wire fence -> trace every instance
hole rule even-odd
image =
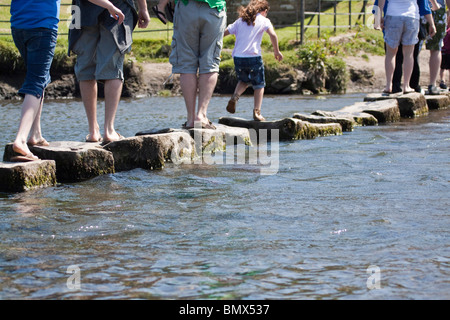
[[[270,17],[273,22],[275,28],[291,27],[295,25],[297,42],[303,44],[305,38],[305,34],[308,29],[317,29],[317,36],[320,37],[323,29],[333,29],[335,33],[340,29],[351,29],[359,24],[366,24],[368,7],[368,0],[320,0],[314,1],[316,6],[315,11],[306,11],[306,0],[292,0],[290,6],[285,8],[279,8],[270,12]],[[70,15],[71,9],[71,3],[67,0],[66,3],[61,3],[61,11],[62,13],[60,21],[60,36],[67,36],[68,32],[68,26],[72,20]],[[165,28],[156,28],[136,29],[133,33],[166,33],[167,40],[169,41],[173,29],[171,24],[167,24]],[[11,32],[9,24],[10,20],[0,20],[0,36],[10,36]],[[235,4],[230,4],[230,10],[228,10],[229,19],[228,23],[237,17]],[[348,22],[342,25],[342,19],[338,20],[342,16],[348,16]],[[10,0],[8,4],[0,4],[0,10],[5,7],[10,8]],[[342,12],[343,4],[347,4],[346,12]],[[358,3],[358,8],[356,11],[354,3]],[[325,18],[332,16],[332,21]],[[308,2],[309,8],[311,8],[311,1]],[[357,16],[356,20],[353,16]]]
[[[316,10],[314,11],[305,11],[305,0],[300,0],[300,30],[297,34],[297,39],[302,44],[304,40],[306,30],[312,28],[317,28],[317,36],[321,37],[321,29],[325,28],[327,29],[332,28],[336,34],[337,28],[344,28],[351,29],[358,25],[363,24],[365,25],[367,21],[367,10],[368,0],[318,0]],[[337,8],[339,3],[344,3],[347,2],[348,12],[338,12]],[[323,16],[333,16],[333,22],[331,23],[323,24],[321,18]],[[348,23],[343,25],[337,22],[339,16],[348,16]],[[356,3],[361,4],[362,1],[362,9],[355,12],[351,3]],[[333,7],[333,12],[322,12],[325,3],[325,7]],[[312,24],[312,23],[316,17],[316,24]],[[359,16],[355,19],[352,19],[353,16]]]

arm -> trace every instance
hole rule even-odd
[[[273,27],[269,27],[271,28],[267,29],[267,33],[268,33],[273,46],[275,59],[280,62],[283,58],[283,56],[279,49],[278,42],[278,38],[275,32]]]
[[[137,0],[138,6],[138,18],[139,16],[138,27],[141,28],[146,28],[148,25],[150,21],[150,16],[148,12],[147,5],[147,1],[145,0]]]
[[[378,1],[379,9],[379,13],[378,13],[380,16],[380,28],[383,29],[384,29],[384,18],[382,12],[384,9],[385,4],[385,0],[380,0]]]
[[[432,6],[431,9],[434,11],[438,10],[440,7],[440,6],[437,2],[436,0],[429,0],[429,2],[430,2]]]
[[[117,19],[119,25],[120,24],[124,21],[125,16],[120,9],[119,9],[113,5],[110,1],[106,0],[89,0],[90,2],[95,4],[108,10],[112,18]]]
[[[433,20],[432,14],[428,14],[424,16],[427,21],[429,26],[429,30],[428,32],[430,37],[433,37],[436,33],[436,28],[434,22],[434,18]]]
[[[231,34],[230,33],[227,28],[224,33],[224,37]]]

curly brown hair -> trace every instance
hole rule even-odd
[[[256,15],[261,12],[270,9],[268,1],[264,0],[251,0],[249,4],[245,7],[241,5],[238,9],[239,17],[240,18],[249,25],[254,25],[255,23]]]

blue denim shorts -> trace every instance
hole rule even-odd
[[[254,90],[255,89],[260,89],[265,87],[265,81],[264,66],[263,61],[261,55],[256,57],[234,57],[235,70],[238,80],[239,80],[245,83],[251,83]]]
[[[19,92],[22,95],[29,94],[38,98],[42,97],[45,89],[51,81],[50,73],[50,69],[52,62],[56,45],[57,37],[57,30],[47,29],[48,28],[20,29],[12,28],[12,34],[14,42],[20,53],[26,65],[26,75],[25,80]]]
[[[386,16],[385,21],[385,40],[386,44],[393,48],[397,48],[400,44],[405,45],[413,45],[417,44],[419,40],[418,37],[420,20],[409,17],[397,16]]]

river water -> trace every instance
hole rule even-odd
[[[340,136],[323,137],[312,140],[281,142],[279,146],[279,168],[275,175],[261,175],[257,164],[212,164],[168,165],[163,170],[151,171],[139,169],[102,176],[80,183],[68,184],[16,194],[0,193],[0,299],[352,299],[450,299],[450,188],[450,110],[431,111],[428,116],[385,125],[357,128]],[[182,97],[153,97],[121,101],[115,126],[122,135],[131,136],[138,131],[180,126],[184,122],[185,112]],[[88,129],[81,101],[75,100],[46,102],[42,117],[43,135],[50,141],[83,141]],[[263,115],[269,120],[281,119],[297,112],[308,113],[317,110],[333,111],[363,100],[362,93],[331,96],[266,96],[263,102]],[[13,141],[20,115],[20,102],[1,102],[0,139],[4,145]],[[227,97],[216,96],[211,101],[209,116],[213,123],[226,114]],[[236,116],[251,118],[252,96],[243,96],[239,102]],[[99,109],[99,118],[103,120],[103,110]]]

